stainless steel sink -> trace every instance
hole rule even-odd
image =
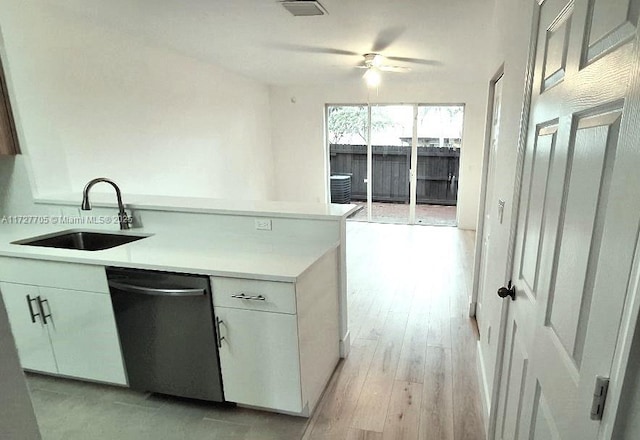
[[[130,235],[107,233],[92,231],[64,231],[56,233],[20,240],[13,242],[12,244],[68,249],[92,251],[108,249],[148,237],[147,235]]]

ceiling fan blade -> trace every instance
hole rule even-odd
[[[406,73],[412,70],[408,67],[398,66],[392,66],[382,65],[384,66],[380,66],[377,68],[381,71],[389,72],[402,73]]]
[[[439,66],[443,64],[440,61],[434,60],[405,57],[386,56],[387,60],[395,61],[411,63],[417,64],[435,66]]]
[[[406,29],[406,26],[396,26],[384,29],[379,32],[376,38],[372,47],[372,52],[381,52],[388,48],[389,46],[403,34]]]
[[[273,44],[273,47],[278,49],[290,51],[303,52],[309,53],[332,54],[336,55],[357,56],[361,56],[361,54],[355,52],[342,49],[310,46],[284,43]]]

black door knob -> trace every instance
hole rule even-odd
[[[512,282],[510,280],[507,287],[503,287],[499,288],[497,292],[499,297],[504,298],[508,296],[510,296],[514,301],[516,297],[516,291],[515,286],[512,286]]]

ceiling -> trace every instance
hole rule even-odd
[[[412,67],[408,74],[392,74],[395,81],[415,81],[423,78],[469,80],[485,74],[494,0],[319,0],[329,14],[317,17],[294,17],[275,0],[108,0],[56,0],[53,4],[103,25],[131,34],[155,45],[168,47],[185,55],[218,65],[266,83],[279,85],[328,83],[360,78],[362,71],[352,67],[363,61],[360,55],[375,50],[385,55],[426,60],[422,63],[391,62],[391,64]]]

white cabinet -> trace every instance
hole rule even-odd
[[[302,411],[302,399],[300,385],[300,374],[297,331],[297,321],[295,315],[220,307],[215,312],[219,320],[220,336],[225,338],[221,341],[220,358],[225,395],[226,400],[238,403],[298,413]]]
[[[22,367],[26,369],[52,373],[57,373],[57,368],[53,352],[48,335],[48,330],[37,315],[39,311],[37,302],[38,290],[36,286],[0,283],[0,287],[9,319]]]
[[[329,252],[308,269],[295,283],[279,282],[221,277],[212,277],[213,300],[219,336],[219,351],[225,400],[240,404],[307,416],[311,414],[338,361],[339,356],[337,251]]]
[[[126,385],[127,381],[111,301],[103,267],[66,263],[0,258],[2,265],[0,269],[0,292],[3,296],[22,367],[29,370],[62,375],[77,378]],[[98,291],[81,290],[87,287],[93,288]]]
[[[119,384],[127,384],[126,380],[117,331],[110,296],[100,293],[40,287],[40,296],[48,301],[51,315],[47,325],[58,368],[58,373],[63,375]]]

